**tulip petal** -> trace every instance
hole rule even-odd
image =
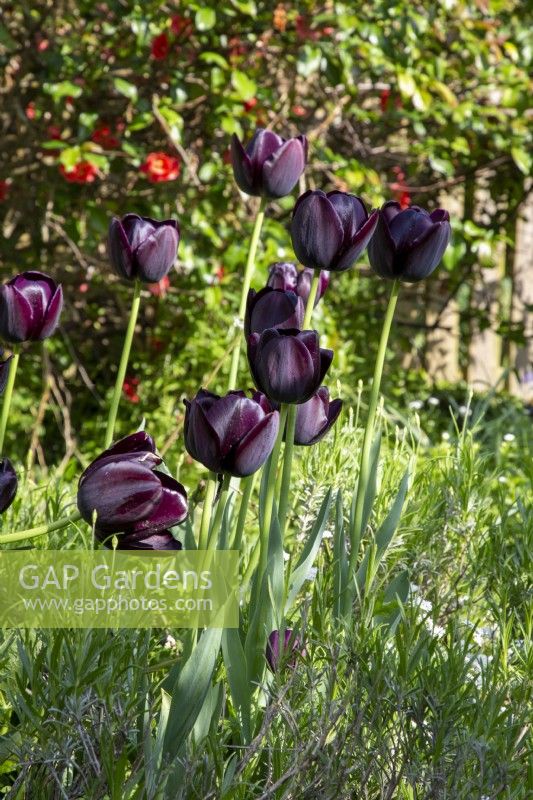
[[[271,288],[286,291],[296,291],[298,278],[299,274],[295,264],[288,262],[275,262],[269,268],[269,277],[266,285]]]
[[[273,449],[279,429],[279,414],[276,410],[265,416],[241,441],[232,460],[233,464],[232,474],[238,477],[246,477],[257,471],[265,462]]]
[[[137,276],[143,281],[149,283],[158,283],[169,271],[176,261],[179,238],[177,230],[172,226],[158,228],[143,241],[134,252],[134,266]]]
[[[396,277],[394,273],[394,261],[396,250],[396,246],[389,230],[382,208],[378,213],[378,219],[376,227],[368,245],[368,257],[372,270],[382,278],[393,279]]]
[[[193,399],[192,403],[186,403],[186,410],[184,426],[185,437],[185,447],[191,456],[212,471],[217,473],[221,472],[221,444],[217,433],[209,421],[206,413],[199,402]]]
[[[161,531],[156,533],[140,535],[138,534],[119,534],[117,537],[117,550],[181,550],[183,545],[168,531]],[[96,529],[95,534],[97,539],[104,544],[105,547],[111,548],[111,540],[113,535],[101,531]]]
[[[161,500],[163,490],[160,481],[150,468],[134,461],[120,461],[100,462],[98,468],[85,472],[80,479],[78,491],[78,508],[86,522],[92,523],[94,511],[96,511],[99,529],[108,532],[122,531],[124,526],[142,519],[149,515]]]
[[[281,403],[285,402],[294,403],[305,402],[315,389],[316,372],[312,354],[304,342],[295,337],[281,336],[276,340],[268,340],[262,346],[257,371],[261,382],[260,386],[271,399]],[[264,335],[270,332],[266,331]]]
[[[330,403],[327,416],[325,423],[315,435],[308,438],[307,441],[297,441],[295,436],[295,443],[310,446],[315,444],[322,440],[335,423],[342,409],[342,400],[336,399]]]
[[[275,151],[264,163],[262,172],[264,193],[268,196],[274,198],[284,197],[292,191],[305,168],[305,153],[303,145],[299,139],[290,139]]]
[[[399,202],[395,201],[387,201],[382,207],[380,212],[383,217],[386,224],[390,227],[390,224],[397,214],[401,213],[402,208]]]
[[[451,230],[449,223],[444,221],[435,223],[415,242],[410,250],[402,259],[402,280],[409,282],[417,282],[429,276],[439,264],[450,240]],[[398,255],[398,260],[402,257]]]
[[[109,259],[116,273],[120,276],[127,279],[132,279],[133,275],[133,262],[132,249],[127,235],[119,218],[114,217],[110,223],[108,237],[108,251]],[[131,215],[136,217],[138,215]]]
[[[334,353],[333,350],[328,349],[320,348],[320,362],[318,378],[318,384],[321,384],[332,362]]]
[[[18,486],[18,478],[11,462],[7,457],[0,459],[0,514],[7,510],[15,498]]]
[[[378,223],[378,212],[377,210],[372,213],[364,224],[355,235],[350,246],[342,254],[340,258],[335,265],[334,270],[341,272],[350,268],[357,260],[364,251],[372,238]]]
[[[231,140],[231,156],[234,175],[235,180],[240,189],[247,194],[252,195],[260,195],[260,191],[254,182],[254,177],[251,160],[245,151],[238,137],[234,133]]]
[[[0,333],[3,339],[10,342],[17,343],[26,341],[29,337],[32,325],[32,309],[29,303],[25,298],[14,286],[8,284],[0,288]]]
[[[389,225],[389,231],[395,243],[397,252],[402,253],[407,251],[411,248],[418,237],[431,228],[432,224],[429,214],[425,211],[414,206],[411,206],[395,216],[391,221]]]
[[[320,387],[318,391],[306,402],[298,406],[296,420],[294,442],[298,445],[310,445],[318,434],[326,427],[328,419],[327,414],[329,406],[329,392],[326,387]]]
[[[121,225],[132,252],[133,252],[153,233],[157,226],[156,222],[150,218],[145,218],[133,213],[127,213],[120,221]]]
[[[184,521],[188,512],[187,495],[184,486],[167,474],[154,470],[153,475],[160,481],[162,489],[161,497],[148,516],[135,522],[132,527],[127,529],[126,533],[137,534],[147,532],[154,534],[179,524]]]
[[[246,152],[250,159],[254,171],[260,172],[265,161],[283,145],[284,139],[276,134],[272,131],[267,129],[258,128],[246,148]]]
[[[339,218],[343,229],[344,235],[343,247],[346,247],[353,239],[360,227],[364,225],[368,218],[366,207],[362,199],[355,195],[339,191],[332,191],[327,194],[328,199],[334,208]]]
[[[264,418],[264,413],[260,405],[248,398],[230,393],[216,402],[206,414],[208,421],[217,434],[220,444],[220,454],[223,460],[248,432]]]
[[[62,287],[59,285],[50,301],[45,313],[45,320],[38,338],[43,340],[51,336],[57,327],[63,306],[63,294]]]
[[[305,310],[301,298],[292,291],[287,292],[272,289],[268,286],[256,293],[254,290],[250,290],[246,309],[245,324],[245,333],[248,337],[252,333],[260,333],[269,328],[299,328],[303,321]]]
[[[319,191],[305,193],[296,204],[291,224],[291,233],[293,248],[298,260],[306,267],[329,270],[343,242],[343,230],[339,217],[334,208],[324,193]]]

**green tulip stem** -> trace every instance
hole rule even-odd
[[[285,530],[289,498],[294,447],[294,439],[298,405],[293,404],[289,406],[287,417],[285,437],[285,444],[283,462],[282,479],[279,498],[279,521],[281,534],[283,539]]]
[[[203,505],[198,545],[198,550],[203,550],[207,549],[212,511],[217,485],[217,477],[214,472],[210,472],[207,483]]]
[[[207,546],[208,551],[215,548],[218,535],[221,527],[223,514],[226,504],[230,487],[231,475],[225,474],[223,480],[222,485],[217,503],[214,517],[210,529]]]
[[[122,394],[123,387],[137,319],[140,306],[141,294],[141,282],[135,279],[133,297],[128,326],[126,332],[113,395],[109,412],[106,431],[105,442],[105,448],[109,447],[113,440],[114,432],[120,399]]]
[[[0,420],[0,456],[2,453],[9,415],[13,391],[20,355],[18,345],[13,345],[13,355],[9,367],[9,371],[7,383],[5,388],[4,399],[2,407],[2,412]]]
[[[60,519],[52,523],[46,524],[33,528],[12,533],[0,535],[0,544],[7,544],[38,537],[61,529],[67,526],[71,523],[75,523],[82,519],[81,515],[77,511],[69,516]]]
[[[393,284],[383,324],[375,365],[370,397],[369,406],[361,453],[359,474],[353,523],[350,533],[351,548],[349,563],[349,578],[353,581],[361,537],[365,533],[361,530],[363,519],[364,503],[369,478],[370,460],[370,454],[374,430],[376,412],[378,404],[382,375],[389,336],[396,306],[400,287],[400,283],[397,279]]]
[[[232,549],[239,550],[241,549],[242,541],[250,498],[253,490],[255,474],[244,479],[241,484],[242,490],[242,494],[234,539],[232,545]]]
[[[261,581],[267,566],[270,530],[275,499],[276,477],[279,458],[289,406],[283,403],[280,410],[279,429],[275,444],[271,454],[264,468],[268,470],[268,474],[263,513],[263,522],[260,533],[260,552],[259,565],[258,586],[261,586]]]
[[[319,285],[321,272],[320,270],[313,270],[313,277],[307,302],[305,314],[302,326],[302,330],[306,330],[309,329],[314,308]]]
[[[243,278],[240,303],[238,313],[238,317],[236,322],[239,328],[243,325],[246,309],[247,299],[253,275],[258,244],[265,215],[266,200],[262,197],[257,213],[251,238],[245,270]],[[238,336],[232,355],[232,359],[228,381],[228,391],[235,389],[238,371],[242,339],[243,337],[239,329]]]

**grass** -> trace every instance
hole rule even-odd
[[[445,411],[437,418],[428,404],[405,420],[389,406],[383,413],[385,434],[371,531],[378,527],[391,503],[408,462],[416,465],[399,530],[378,570],[375,591],[359,596],[350,618],[340,625],[332,618],[335,515],[331,515],[314,572],[308,576],[292,619],[306,645],[296,664],[268,677],[257,698],[263,709],[249,747],[241,745],[239,720],[223,682],[224,668],[220,663],[206,712],[199,718],[188,744],[168,774],[156,762],[153,749],[167,674],[181,660],[181,631],[63,630],[3,631],[0,652],[1,791],[8,798],[83,798],[87,800],[157,798],[167,776],[174,798],[300,798],[386,800],[494,800],[526,800],[533,784],[530,726],[533,618],[530,591],[533,515],[530,502],[533,469],[528,452],[531,420],[513,404],[500,404],[496,414],[480,399],[456,426]],[[296,555],[301,549],[303,536],[329,486],[342,493],[346,518],[356,473],[361,431],[356,411],[344,415],[344,424],[319,447],[300,449],[286,551]],[[30,477],[4,519],[4,530],[26,527],[60,515],[75,495],[75,479],[68,469],[59,479],[51,471],[43,490]],[[90,547],[87,528],[72,528],[34,542],[36,547]],[[244,566],[257,532],[257,497],[251,501],[244,546]],[[409,592],[401,606],[385,593],[392,580],[408,576]]]

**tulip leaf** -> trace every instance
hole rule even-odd
[[[211,628],[204,631],[199,641],[181,670],[173,690],[164,739],[164,751],[165,757],[169,762],[176,757],[183,747],[201,711],[209,690],[221,642],[222,628]]]
[[[205,740],[213,726],[219,718],[222,706],[224,695],[224,687],[222,681],[209,687],[205,701],[194,725],[192,733],[192,738],[196,746]]]
[[[401,617],[401,608],[407,600],[409,594],[410,584],[407,570],[403,570],[389,583],[384,592],[378,608],[378,613],[375,614],[374,619],[377,624],[385,626],[389,628],[389,632],[393,633]]]
[[[222,637],[222,652],[230,689],[232,701],[240,717],[240,727],[244,744],[248,744],[251,739],[251,697],[246,658],[242,644],[239,630],[229,628],[224,630]]]
[[[341,615],[341,599],[347,587],[348,573],[348,562],[346,549],[343,500],[341,488],[338,490],[336,501],[335,530],[333,548],[333,561],[334,603],[333,615],[335,619],[340,619]]]
[[[312,566],[321,543],[324,530],[329,517],[332,492],[331,487],[325,496],[316,519],[311,530],[306,544],[303,550],[297,565],[291,574],[289,581],[289,587],[287,599],[285,605],[285,613],[288,613]]]
[[[379,428],[376,433],[370,451],[370,465],[367,483],[365,488],[365,492],[361,525],[361,529],[357,531],[356,546],[358,550],[361,539],[365,532],[370,518],[377,491],[377,473],[378,469],[381,444],[381,429]],[[358,481],[354,488],[350,513],[350,530],[353,528],[356,502],[358,491]]]
[[[403,476],[397,495],[388,514],[375,536],[373,544],[375,551],[372,568],[375,573],[380,562],[391,543],[399,524],[409,485],[409,468]],[[366,584],[367,580],[367,572],[369,567],[371,556],[371,548],[369,547],[357,572],[355,578],[358,589],[362,591]]]

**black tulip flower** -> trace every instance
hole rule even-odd
[[[155,442],[146,432],[137,432],[118,441],[94,460],[84,472],[79,481],[77,501],[80,513],[85,521],[91,524],[96,511],[96,537],[108,545],[113,533],[118,536],[118,549],[180,549],[181,545],[173,537],[168,529],[184,521],[188,512],[186,491],[182,485],[165,473],[157,469],[163,460],[155,454]]]
[[[6,511],[12,503],[17,493],[18,481],[16,473],[9,459],[3,457],[0,461],[0,513]]]
[[[280,634],[279,630],[274,630],[269,636],[266,648],[266,660],[271,671],[275,673],[278,669],[282,660],[286,660],[287,665],[294,668],[296,661],[296,657],[301,651],[301,645],[299,637],[294,635],[293,629],[285,629],[283,639],[284,645],[280,653]]]
[[[47,275],[36,271],[28,271],[16,276],[0,288],[0,337],[11,343],[42,340],[52,335],[58,324],[63,304],[62,288]]]
[[[224,473],[237,477],[245,477],[254,473],[262,466],[272,451],[279,430],[279,413],[272,410],[266,399],[260,393],[256,393],[249,399],[243,391],[231,391],[223,397],[201,389],[192,401],[185,401],[186,409],[184,428],[186,449],[192,457],[217,474]]]
[[[233,135],[231,145],[231,155],[235,180],[240,189],[247,194],[269,198],[278,198],[286,196],[292,191],[306,166],[308,146],[306,137],[300,136],[286,140],[269,130],[259,128],[245,149],[237,136]]]
[[[268,287],[280,290],[294,292],[301,297],[305,307],[309,295],[311,284],[313,278],[314,270],[307,268],[307,267],[299,271],[294,264],[290,262],[275,262],[269,268],[269,277],[267,283]],[[320,274],[320,278],[319,285],[315,302],[315,306],[324,294],[329,284],[329,272],[323,270]]]
[[[2,361],[1,358],[3,354],[3,351],[0,347],[0,395],[2,395],[5,389],[7,382],[9,374],[10,368],[10,363],[13,356],[11,355],[6,359]]]
[[[309,401],[298,406],[296,419],[294,444],[307,446],[315,444],[322,439],[335,423],[342,409],[342,400],[337,399],[330,402],[329,392],[326,386],[321,386]]]
[[[383,205],[379,212],[379,219],[375,233],[369,245],[368,254],[371,267],[380,277],[394,280],[398,279],[405,282],[417,282],[426,278],[433,272],[442,258],[450,239],[451,231],[448,212],[443,209],[436,209],[431,214],[416,205],[402,210],[400,204],[394,201],[389,201]]]
[[[108,239],[108,250],[111,263],[118,275],[129,280],[137,279],[146,283],[156,283],[166,276],[175,263],[180,236],[177,222],[173,220],[158,221],[129,212],[121,219],[114,217],[110,223]]]
[[[251,371],[257,388],[275,403],[301,404],[310,399],[320,386],[333,358],[333,351],[320,348],[318,332],[313,330],[300,331],[293,329],[269,329],[260,334],[252,334],[248,339],[248,358]]]
[[[302,299],[295,292],[273,289],[267,286],[258,292],[250,290],[248,294],[244,327],[246,338],[253,333],[261,333],[268,328],[300,328],[304,319],[305,309]]]
[[[294,209],[291,226],[291,233],[293,248],[298,260],[308,268],[341,272],[350,268],[366,248],[374,232],[378,217],[377,210],[368,215],[365,204],[359,197],[339,191],[333,191],[327,194],[321,190],[305,192],[297,201]]]

